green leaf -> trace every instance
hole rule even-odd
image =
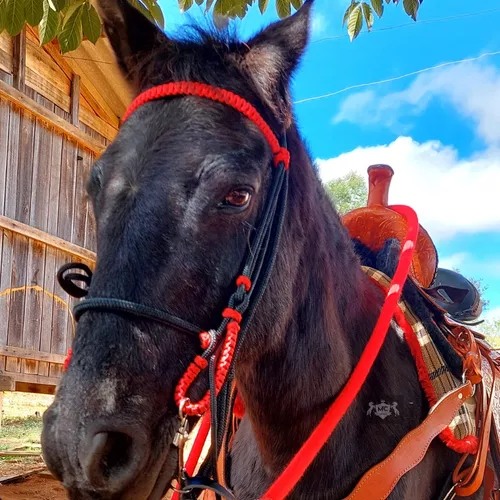
[[[5,29],[6,25],[6,9],[5,0],[0,0],[0,34]]]
[[[359,34],[362,28],[363,24],[363,15],[361,7],[357,6],[351,13],[347,23],[348,33],[350,38],[352,42]]]
[[[380,17],[382,16],[384,11],[384,7],[383,0],[371,0],[371,4],[374,10],[378,17]]]
[[[101,35],[101,22],[98,14],[96,10],[93,5],[89,3],[83,7],[82,22],[83,34],[94,44],[98,41]]]
[[[25,0],[25,18],[28,23],[32,26],[37,26],[42,18],[43,14],[43,3],[39,0]]]
[[[417,20],[417,16],[418,10],[420,5],[419,0],[404,0],[403,3],[404,9],[408,15],[412,17],[412,18],[415,22]]]
[[[66,8],[67,6],[67,0],[49,0],[50,7],[55,11],[60,12]]]
[[[232,4],[232,0],[217,0],[214,7],[214,16],[217,17],[228,17],[228,12],[231,8]],[[187,1],[185,0],[180,0],[183,1]]]
[[[66,53],[76,49],[82,43],[82,16],[84,7],[83,4],[78,6],[78,8],[72,12],[71,16],[67,19],[65,19],[65,23],[62,30],[59,35],[58,38],[62,53]]]
[[[164,16],[162,10],[158,4],[154,3],[150,10],[157,24],[160,28],[164,29],[165,25],[165,21]],[[200,4],[196,3],[200,6],[201,4],[203,0],[202,0]]]
[[[161,9],[155,0],[141,0],[145,5],[145,6],[150,13],[152,17],[154,22],[163,29],[164,25],[164,19],[163,14]]]
[[[269,4],[269,0],[259,0],[258,5],[259,5],[259,9],[262,15],[263,14],[264,14],[267,9],[267,8]]]
[[[149,11],[140,0],[128,0],[130,4],[138,10],[153,23],[155,23],[154,17],[152,15]]]
[[[366,2],[362,2],[361,6],[368,30],[371,30],[372,26],[373,26],[374,18],[372,10],[370,6]]]
[[[205,14],[208,13],[211,8],[213,4],[214,0],[206,0],[206,3]]]
[[[201,6],[202,5],[204,0],[195,0],[196,4],[199,6]]]
[[[293,7],[296,11],[300,9],[303,3],[303,0],[291,0],[291,3]]]
[[[40,44],[43,45],[52,41],[55,37],[57,33],[59,26],[60,20],[60,16],[58,12],[54,11],[50,5],[49,0],[43,0],[43,14],[42,19],[39,24],[39,28]]]
[[[276,11],[280,19],[286,18],[287,17],[291,15],[291,7],[290,0],[276,0]]]
[[[356,7],[358,7],[359,3],[358,1],[352,1],[350,5],[347,9],[344,14],[343,21],[342,25],[344,26],[349,18],[351,14]]]
[[[83,6],[84,2],[83,0],[73,0],[70,4],[66,11],[64,12],[63,29],[67,22],[78,9]]]
[[[193,4],[193,0],[179,0],[179,5],[181,12],[185,12],[190,9]]]
[[[214,7],[214,20],[217,20],[219,27],[221,24],[226,22],[219,18],[233,18],[237,16],[241,18],[245,16],[247,8],[247,4],[246,0],[217,0]]]
[[[11,36],[15,36],[21,32],[23,28],[25,19],[24,0],[6,0],[6,27],[7,31]]]

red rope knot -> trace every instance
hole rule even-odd
[[[193,362],[189,366],[177,385],[174,398],[177,405],[180,406],[181,402],[186,398],[187,391],[193,382],[201,371],[208,366],[208,362],[200,356],[196,356]],[[189,403],[185,405],[184,412],[187,413],[192,405]]]
[[[279,166],[281,162],[283,162],[285,167],[285,170],[288,170],[290,163],[290,153],[287,148],[281,147],[280,147],[279,151],[276,152],[273,159],[275,167]]]
[[[215,377],[215,390],[217,395],[225,382],[230,368],[236,346],[238,334],[240,330],[240,326],[234,319],[228,323],[226,330],[226,335],[220,356],[218,362]],[[208,364],[207,360],[199,356],[197,356],[181,379],[176,388],[174,397],[177,405],[180,406],[181,402],[186,398],[187,391],[194,380],[197,376]],[[199,402],[194,403],[188,402],[183,406],[183,413],[186,415],[195,416],[204,414],[210,407],[210,391],[209,390]],[[228,308],[228,314],[232,314],[237,311]]]
[[[205,331],[199,334],[200,344],[201,342],[201,347],[203,350],[207,350],[210,346],[212,341],[212,337],[210,333]]]
[[[248,276],[241,275],[237,278],[236,283],[236,284],[239,288],[239,286],[244,286],[246,292],[249,292],[251,288],[252,284],[250,278],[246,277]]]
[[[65,371],[68,369],[72,356],[72,348],[68,349],[67,355],[64,361],[63,367],[63,371]]]
[[[224,318],[233,319],[237,324],[241,323],[242,319],[242,315],[236,310],[231,308],[227,308],[223,311],[222,315]]]
[[[229,322],[226,328],[227,336],[227,338],[231,338],[232,339],[237,336],[240,330],[240,326],[236,321],[232,321],[230,322]]]

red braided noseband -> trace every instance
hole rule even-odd
[[[290,152],[285,148],[280,146],[278,139],[269,126],[256,109],[246,100],[230,91],[202,83],[182,81],[184,82],[173,82],[156,86],[143,92],[134,99],[122,118],[122,122],[125,122],[133,112],[146,103],[166,97],[171,96],[189,95],[201,97],[225,104],[240,112],[257,126],[263,134],[270,146],[274,157],[274,163],[277,167],[282,161],[287,170],[290,162]]]

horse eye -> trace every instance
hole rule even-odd
[[[242,208],[248,205],[251,198],[251,195],[249,191],[244,189],[235,189],[230,192],[224,199],[222,204],[227,206],[229,205],[235,207]]]

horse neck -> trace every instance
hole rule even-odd
[[[375,323],[377,314],[372,306],[382,299],[369,284],[362,271],[350,240],[319,181],[296,131],[292,131],[287,138],[293,161],[290,170],[290,187],[288,213],[272,278],[255,319],[251,334],[238,363],[237,378],[258,443],[265,462],[281,467],[289,451],[302,443],[347,379]]]

